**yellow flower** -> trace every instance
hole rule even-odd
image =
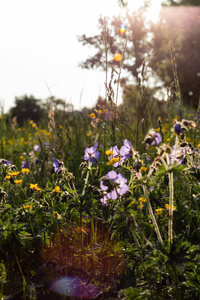
[[[140,203],[145,203],[146,202],[146,198],[145,197],[141,197],[138,199]]]
[[[12,177],[15,177],[19,175],[17,174],[21,173],[19,171],[17,172],[11,172],[8,174]]]
[[[32,127],[35,128],[36,126],[36,124],[32,124]]]
[[[30,126],[33,122],[33,120],[32,120],[29,122]]]
[[[28,210],[32,207],[29,205],[25,205],[27,206],[23,206],[23,209],[26,209]]]
[[[138,209],[142,209],[144,205],[142,204],[141,204],[137,206]]]
[[[37,191],[41,191],[41,188],[38,187],[38,184],[30,184],[30,188]]]
[[[157,216],[161,214],[163,209],[161,208],[158,209],[157,210],[156,208],[155,213]]]
[[[112,165],[119,161],[120,160],[119,156],[118,158],[113,158],[109,161],[108,161],[107,165]]]
[[[59,212],[53,212],[53,216],[57,218],[58,220],[62,219],[62,218],[60,214],[57,213]]]
[[[165,207],[168,211],[170,209],[169,204],[165,204]],[[176,208],[173,204],[172,206],[172,209],[175,210],[176,210]]]
[[[54,190],[56,193],[60,193],[61,191],[60,192],[60,187],[58,186],[57,185],[54,189]]]
[[[140,169],[141,172],[145,172],[147,169],[147,167],[143,167],[143,165]]]
[[[22,178],[21,180],[15,180],[15,184],[19,184],[19,185],[23,182]]]
[[[91,113],[90,116],[92,119],[96,118],[96,115],[93,113]]]
[[[105,154],[109,156],[113,154],[113,151],[109,150],[106,150]]]
[[[6,175],[5,178],[5,180],[7,180],[11,179],[11,176],[10,175]]]
[[[31,171],[27,168],[24,168],[20,171],[24,174],[29,174],[30,172]]]

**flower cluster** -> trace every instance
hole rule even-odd
[[[30,184],[30,187],[32,190],[41,191],[41,188],[37,185],[39,184]]]
[[[133,148],[131,142],[127,139],[124,140],[124,144],[119,150],[117,145],[113,147],[106,151],[106,154],[110,156],[108,158],[109,160],[108,165],[112,165],[115,167],[119,167],[117,166],[122,165],[122,162],[126,160],[134,154],[136,154],[136,153]]]
[[[114,200],[123,195],[128,191],[128,185],[126,184],[127,180],[123,175],[114,171],[109,171],[106,176],[101,179],[100,186],[101,188],[105,193],[104,197],[101,200],[101,201],[104,205],[106,204],[108,199],[110,199]]]
[[[174,120],[174,128],[173,126],[174,134],[175,132],[178,136],[179,135],[184,131],[189,129],[187,128],[191,128],[196,129],[196,124],[195,122],[190,120],[183,119],[181,120],[183,121],[179,122],[176,120]]]
[[[172,164],[176,161],[178,164],[178,165],[183,163],[184,159],[187,159],[185,158],[189,155],[192,155],[193,153],[192,149],[191,148],[187,146],[185,147],[181,147],[174,145],[172,148],[172,150],[170,154],[169,155],[169,156],[171,160],[171,164]]]

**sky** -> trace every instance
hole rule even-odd
[[[105,96],[105,73],[97,69],[93,70],[82,69],[77,65],[94,53],[90,47],[84,46],[78,41],[77,36],[83,35],[92,36],[99,33],[98,28],[98,20],[100,15],[109,17],[120,14],[121,9],[118,5],[118,0],[46,0],[8,0],[0,2],[0,102],[5,113],[14,105],[15,97],[20,97],[24,95],[32,95],[36,98],[44,100],[51,96],[65,100],[68,103],[72,103],[75,109],[94,106],[99,96]],[[151,4],[150,9],[150,16],[154,21],[157,18],[160,7],[160,0],[150,0]],[[143,0],[129,0],[129,10],[136,10],[143,2]]]

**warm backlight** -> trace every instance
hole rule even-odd
[[[122,59],[122,55],[119,53],[115,53],[114,55],[114,59],[116,62],[120,62]]]

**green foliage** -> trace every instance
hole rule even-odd
[[[28,119],[21,124],[19,119],[8,122],[9,117],[3,114],[0,119],[1,132],[0,145],[0,233],[0,271],[1,297],[12,299],[61,299],[65,298],[120,299],[199,299],[199,267],[200,218],[199,211],[200,152],[199,147],[199,109],[195,116],[182,109],[177,69],[173,58],[173,75],[175,79],[175,89],[178,105],[169,101],[169,119],[166,118],[167,111],[164,102],[158,102],[154,96],[156,91],[146,86],[147,70],[152,60],[148,59],[142,62],[145,46],[139,39],[146,38],[142,20],[135,14],[135,20],[128,19],[137,27],[139,36],[133,35],[138,44],[126,51],[130,59],[133,50],[141,50],[133,64],[132,73],[138,82],[124,87],[124,105],[119,107],[115,104],[113,84],[115,70],[113,66],[110,82],[106,82],[107,99],[99,98],[96,107],[89,110],[75,111],[62,100],[51,97],[40,106],[35,99],[25,97],[22,102],[38,104],[48,119]],[[101,38],[105,48],[110,47],[111,53],[116,51],[115,42],[120,40],[107,39],[108,29],[103,22],[103,32]],[[94,43],[100,51],[102,46],[97,37],[89,40],[84,41]],[[102,65],[97,57],[91,63]],[[125,65],[127,69],[130,64],[126,60]],[[118,84],[120,79],[120,70],[118,76]],[[105,68],[110,67],[107,62]]]
[[[181,124],[185,131],[184,135],[177,136],[172,128],[159,119],[157,131],[144,132],[144,128],[138,127],[138,152],[132,148],[132,155],[115,169],[109,163],[105,152],[117,143],[121,147],[125,138],[129,137],[134,146],[135,141],[130,127],[134,127],[134,123],[127,126],[120,116],[121,112],[115,115],[115,106],[107,105],[104,100],[99,99],[97,107],[88,113],[63,111],[60,118],[60,108],[50,109],[47,127],[43,129],[31,120],[23,130],[23,127],[7,125],[3,115],[1,119],[2,128],[9,128],[7,135],[2,137],[2,152],[12,164],[6,165],[4,160],[1,161],[0,174],[1,181],[0,204],[0,246],[1,294],[10,296],[16,299],[28,297],[35,300],[36,295],[41,299],[47,299],[55,294],[51,289],[51,283],[66,276],[81,277],[97,288],[96,294],[98,299],[113,297],[121,299],[159,299],[185,297],[192,298],[198,297],[199,277],[199,254],[197,246],[200,238],[199,231],[199,214],[198,201],[199,195],[198,178],[199,151],[192,146],[193,132],[187,126],[195,124],[191,120]],[[106,194],[100,187],[100,182],[109,170],[116,170],[127,178],[129,185],[129,191],[116,199],[108,199],[109,206],[102,206],[100,199]],[[97,164],[82,162],[86,145],[92,146],[98,141],[100,155]],[[169,204],[171,184],[174,188],[174,204],[176,208],[173,214],[173,241],[169,242],[168,228],[170,211],[166,205]],[[174,157],[178,160],[172,164],[169,155],[174,153],[171,146],[175,143],[180,146],[182,151],[186,151],[182,163],[178,164],[179,155]],[[159,145],[151,145],[152,135],[159,131],[163,133],[163,142]],[[54,157],[61,159],[60,170],[55,172],[53,166]],[[22,160],[27,162],[28,171],[24,172],[21,165]],[[174,172],[174,180],[170,182],[168,174]],[[33,152],[33,146],[39,144],[39,149]],[[108,179],[104,184],[110,184]],[[194,263],[197,262],[193,273]]]
[[[17,118],[17,122],[21,125],[25,123],[25,121],[32,120],[35,122],[37,122],[42,119],[41,118],[45,117],[44,111],[39,103],[40,101],[39,99],[35,99],[33,96],[29,96],[25,95],[21,97],[16,97],[15,102],[15,107],[12,108],[10,112],[11,114],[11,118]]]

